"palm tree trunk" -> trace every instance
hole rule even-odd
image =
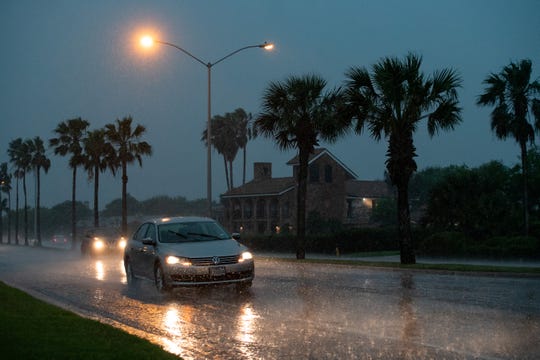
[[[308,170],[309,150],[299,149],[299,162],[298,177],[297,200],[297,233],[296,256],[297,259],[305,259],[305,243],[306,209],[307,179]]]
[[[247,149],[247,142],[243,149],[243,176],[242,185],[245,185],[246,181],[246,167]]]
[[[408,198],[408,181],[403,181],[397,184],[398,210],[398,231],[400,246],[400,258],[401,264],[416,264],[410,221],[410,214]]]
[[[27,199],[26,178],[26,171],[23,175],[23,184],[24,204],[24,245],[27,246],[29,245],[28,240],[28,210]]]
[[[228,170],[227,161],[225,155],[223,155],[224,164],[226,179],[227,189],[230,190],[231,190],[231,187],[229,178],[229,174]]]
[[[19,179],[17,176],[16,185],[16,203],[15,222],[15,237],[14,241],[16,245],[18,245],[19,229]]]
[[[527,151],[526,142],[520,142],[521,152],[522,169],[523,189],[523,201],[524,223],[524,235],[529,237],[529,217],[528,194],[528,170]]]
[[[231,160],[229,160],[229,166],[230,182],[230,189],[232,190],[234,188],[233,175],[233,161]]]
[[[98,204],[98,200],[99,180],[99,170],[98,166],[95,166],[94,171],[94,227],[99,227],[99,219]]]
[[[126,236],[127,234],[127,184],[128,180],[127,171],[127,164],[124,160],[122,163],[122,211],[121,228],[122,236]]]
[[[37,244],[38,246],[42,246],[41,236],[41,232],[40,211],[40,167],[36,165],[37,192],[36,193],[36,210],[35,208],[36,214],[36,234]]]
[[[71,250],[75,250],[76,248],[77,237],[76,232],[76,181],[77,167],[75,166],[73,167],[72,176],[72,197],[71,212],[72,210],[71,224],[72,228],[71,233],[71,240],[72,238],[71,246]]]

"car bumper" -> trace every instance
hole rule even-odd
[[[231,284],[238,283],[247,283],[253,281],[254,277],[254,261],[244,263],[210,266],[193,266],[171,265],[167,266],[164,270],[168,286],[176,287],[187,286]]]

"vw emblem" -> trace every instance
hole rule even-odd
[[[220,258],[218,256],[214,256],[212,259],[213,264],[216,265],[220,263]]]

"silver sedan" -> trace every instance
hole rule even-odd
[[[176,217],[157,219],[143,223],[128,241],[124,254],[124,263],[128,284],[133,284],[139,279],[148,279],[154,281],[158,291],[164,292],[174,287],[204,285],[220,285],[236,284],[238,290],[243,290],[249,288],[254,278],[254,262],[253,257],[246,247],[238,242],[239,237],[235,234],[231,235],[219,224],[213,219],[200,217]]]

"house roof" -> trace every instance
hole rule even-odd
[[[309,165],[321,157],[325,155],[325,154],[329,156],[337,163],[354,179],[358,178],[356,174],[340,160],[336,157],[328,150],[325,148],[318,148],[313,151],[310,155],[308,161],[308,165]],[[287,165],[295,166],[299,165],[299,159],[298,155],[297,155],[287,162]]]
[[[239,197],[264,196],[271,196],[280,195],[294,189],[295,185],[295,181],[293,177],[284,177],[282,178],[270,178],[259,180],[254,180],[249,182],[242,186],[233,189],[220,196],[223,198]]]
[[[345,183],[347,197],[352,198],[358,197],[375,198],[389,197],[393,196],[393,192],[391,187],[383,181],[350,180]]]

